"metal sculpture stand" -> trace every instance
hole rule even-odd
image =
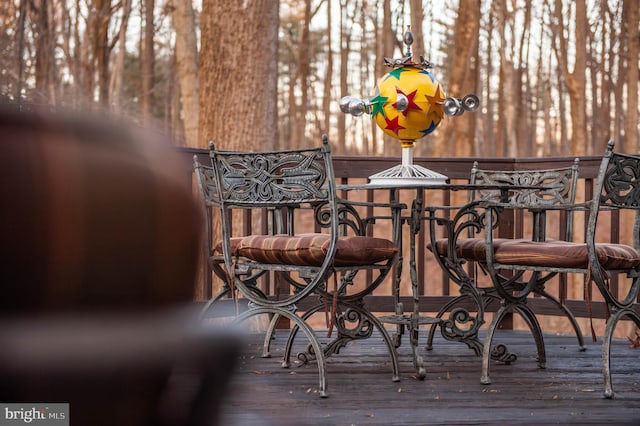
[[[444,184],[448,182],[448,177],[413,163],[413,147],[402,147],[402,163],[398,165],[373,175],[369,176],[369,182],[373,184],[400,186],[404,185],[421,184]]]

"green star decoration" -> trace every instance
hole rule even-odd
[[[382,114],[383,118],[385,116],[384,109],[383,110],[384,105],[388,99],[388,97],[378,95],[371,99],[372,110],[371,114],[374,119],[378,113]]]
[[[385,77],[385,81],[390,78],[395,78],[400,81],[400,77],[401,73],[410,71],[408,70],[410,69],[402,68],[396,68],[388,73],[386,79]]]

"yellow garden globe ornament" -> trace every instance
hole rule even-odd
[[[421,57],[419,64],[413,61],[410,47],[413,42],[412,33],[408,30],[404,35],[404,41],[408,48],[406,55],[399,59],[385,58],[385,64],[393,69],[380,78],[376,86],[374,95],[366,99],[360,99],[349,96],[343,97],[340,101],[340,109],[357,117],[365,113],[370,114],[378,127],[386,134],[398,140],[402,148],[402,164],[369,177],[370,182],[380,184],[445,183],[448,177],[413,164],[413,150],[415,141],[433,132],[446,115],[456,116],[468,111],[475,111],[479,106],[479,99],[474,95],[468,95],[461,99],[447,97],[444,89],[429,71],[432,66],[430,62]]]
[[[371,116],[383,132],[394,138],[399,139],[402,146],[412,147],[415,141],[434,131],[444,116],[443,106],[445,99],[445,93],[441,86],[427,70],[409,66],[396,68],[383,76],[377,84],[375,96],[369,100],[371,107]]]

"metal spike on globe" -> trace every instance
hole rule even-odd
[[[447,97],[443,88],[429,71],[433,65],[421,55],[419,63],[413,61],[411,47],[413,36],[409,27],[402,39],[407,46],[407,51],[404,57],[396,59],[384,58],[385,64],[393,69],[380,78],[376,86],[374,95],[364,99],[348,96],[343,97],[339,103],[342,112],[358,116],[370,114],[378,127],[386,134],[400,141],[402,149],[402,164],[368,177],[371,184],[407,185],[414,184],[433,184],[446,183],[448,177],[413,163],[413,150],[415,141],[433,132],[438,126],[445,115],[460,116],[466,111],[476,111],[480,103],[477,95],[469,94],[462,98]]]

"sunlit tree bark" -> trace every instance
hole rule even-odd
[[[25,22],[27,6],[27,0],[21,0],[19,8],[19,18],[17,28],[18,28],[17,41],[18,39],[17,48],[17,53],[16,57],[18,64],[18,72],[16,86],[15,99],[22,100],[22,93],[24,73],[24,61],[18,59],[24,57],[25,39]]]
[[[376,77],[379,78],[389,71],[384,65],[384,57],[389,57],[394,58],[395,51],[394,53],[396,36],[393,31],[392,27],[391,4],[390,0],[383,0],[383,21],[381,31],[382,44],[379,46],[380,50],[377,55],[378,68],[376,73]],[[382,138],[383,148],[383,154],[388,155],[397,150],[391,149],[397,146],[397,144],[391,137],[384,133],[379,132]]]
[[[423,30],[424,16],[422,0],[410,0],[410,11],[411,29],[414,39],[412,46],[414,61],[418,62],[421,56],[425,56],[425,44]]]
[[[350,17],[347,7],[347,0],[340,0],[340,57],[339,74],[340,98],[353,94],[349,93],[348,80],[348,58],[350,47],[351,34],[347,27]],[[337,118],[337,124],[338,136],[337,145],[343,148],[346,144],[346,118],[344,114],[340,113]]]
[[[327,47],[327,59],[323,82],[323,97],[322,102],[323,120],[321,133],[329,134],[331,129],[331,105],[335,102],[332,98],[333,62],[332,37],[333,26],[332,11],[332,0],[326,0],[326,17],[327,27],[326,31]]]
[[[122,5],[122,17],[118,34],[118,48],[112,70],[110,85],[110,102],[113,109],[120,109],[121,107],[123,86],[124,70],[124,64],[126,52],[126,43],[127,31],[131,9],[131,0],[123,0]]]
[[[566,83],[569,95],[570,103],[571,127],[571,153],[578,155],[591,154],[587,125],[585,92],[586,88],[586,55],[587,29],[588,25],[585,0],[578,0],[574,1],[575,8],[574,29],[574,46],[575,52],[572,72],[569,68],[569,50],[568,41],[565,35],[566,31],[565,18],[563,11],[563,4],[560,0],[556,0],[554,9],[555,15],[555,26],[554,39],[556,43],[556,50],[561,72]]]
[[[194,11],[190,1],[175,0],[171,2],[173,26],[176,36],[175,50],[177,77],[180,89],[185,137],[185,145],[194,147],[198,145],[198,118],[199,102],[198,93],[199,89],[198,70],[198,55]]]
[[[311,59],[310,54],[311,47],[310,34],[311,6],[311,0],[305,0],[301,6],[302,10],[302,18],[299,29],[299,37],[297,45],[297,49],[295,73],[291,83],[289,101],[289,114],[291,118],[291,130],[289,143],[289,147],[293,148],[302,147],[307,145],[305,138],[306,118],[309,100],[308,94],[309,90],[309,78],[311,73],[310,66]]]
[[[109,29],[109,24],[111,17],[111,0],[96,0],[96,7],[98,15],[97,26],[94,43],[94,50],[97,64],[98,84],[99,89],[98,96],[98,102],[103,106],[107,106],[109,101],[109,58],[110,54]]]
[[[267,150],[274,148],[277,138],[277,113],[276,104],[278,12],[278,2],[271,0],[254,0],[250,2],[229,2],[225,0],[204,0],[201,18],[200,92],[199,146],[206,147],[209,140],[214,140],[218,147],[226,149],[244,149]]]
[[[527,1],[524,6],[522,25],[518,49],[518,61],[515,65],[515,87],[516,97],[512,100],[515,104],[515,116],[519,118],[516,121],[515,130],[516,134],[515,139],[512,143],[519,146],[518,155],[529,157],[533,155],[535,147],[535,136],[531,133],[532,123],[532,116],[536,114],[533,110],[533,105],[529,103],[531,88],[529,84],[528,63],[529,42],[531,31],[531,2]]]
[[[486,32],[487,34],[486,51],[481,60],[484,64],[485,71],[483,83],[481,83],[483,96],[480,97],[482,105],[482,109],[478,111],[481,121],[482,136],[481,140],[481,144],[476,143],[476,151],[479,156],[496,156],[496,147],[494,131],[495,113],[495,104],[496,94],[493,86],[488,76],[492,75],[494,69],[492,60],[497,44],[492,36],[495,20],[490,17],[486,21]]]
[[[41,2],[39,5],[33,4],[31,12],[36,18],[34,29],[36,36],[36,48],[35,97],[36,102],[44,104],[55,103],[56,99],[55,94],[56,72],[54,60],[54,42],[55,38],[54,29],[52,22],[52,4],[49,2]]]
[[[154,14],[155,0],[143,0],[144,34],[141,43],[140,55],[141,59],[141,71],[140,75],[141,81],[141,91],[140,95],[141,103],[141,112],[144,120],[149,123],[152,116],[153,96],[154,68],[155,57],[154,56],[154,36],[155,32],[154,25]]]
[[[469,93],[477,93],[477,56],[480,16],[480,2],[473,0],[461,0],[458,9],[458,14],[455,27],[452,67],[447,71],[449,77],[448,86],[445,90],[449,96],[462,97]],[[454,119],[446,117],[437,132],[434,155],[449,155],[470,156],[474,147],[476,120],[474,114],[468,113]]]
[[[625,146],[628,152],[637,152],[640,148],[638,141],[638,90],[639,70],[638,66],[640,38],[639,25],[639,13],[640,3],[635,0],[624,0],[623,15],[624,22],[623,26],[627,41],[627,76],[626,81],[627,91],[626,95],[627,97],[625,121]]]

